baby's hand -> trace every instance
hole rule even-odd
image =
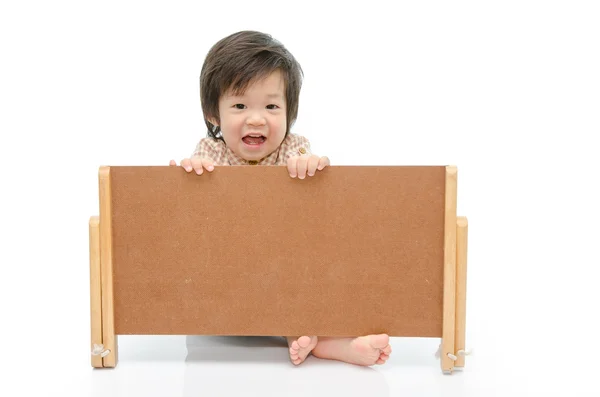
[[[304,179],[306,175],[311,176],[315,175],[316,170],[323,170],[326,166],[330,165],[329,159],[326,157],[320,157],[316,155],[312,155],[310,156],[298,156],[290,157],[287,162],[287,166],[289,173],[292,178],[298,177],[300,179]]]
[[[186,158],[181,161],[181,165],[187,172],[191,172],[193,169],[198,175],[202,175],[204,168],[210,172],[214,170],[214,165],[213,161],[207,158],[194,157],[192,158]],[[175,166],[177,165],[175,161],[171,160],[169,164],[171,166]]]

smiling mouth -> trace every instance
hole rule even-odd
[[[266,139],[267,138],[261,135],[249,135],[242,138],[243,142],[249,145],[259,145],[265,142]]]

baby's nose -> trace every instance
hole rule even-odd
[[[256,114],[254,114],[247,119],[247,123],[250,125],[256,126],[259,125],[264,125],[266,122],[265,118],[260,115]]]

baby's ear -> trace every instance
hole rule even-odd
[[[211,118],[207,118],[207,119],[213,126],[217,126],[218,128],[219,124],[216,118],[212,117]]]

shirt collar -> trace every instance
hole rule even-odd
[[[234,153],[231,149],[227,147],[227,158],[230,165],[272,165],[276,164],[279,155],[281,144],[276,150],[267,156],[257,161],[249,161],[242,158]]]

